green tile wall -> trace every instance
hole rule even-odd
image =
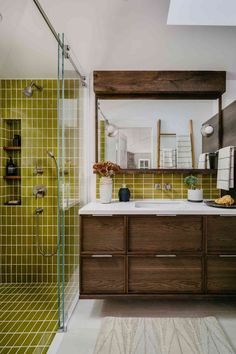
[[[19,152],[15,152],[13,158],[21,166],[21,182],[6,182],[1,177],[1,198],[3,198],[1,205],[2,225],[2,272],[3,282],[49,282],[56,281],[57,273],[57,258],[44,258],[37,252],[35,230],[35,207],[43,206],[44,211],[40,221],[40,239],[44,248],[50,252],[56,244],[57,236],[57,185],[55,168],[51,159],[47,157],[46,150],[50,150],[57,154],[57,80],[34,80],[45,89],[41,92],[35,91],[33,97],[27,98],[22,92],[23,88],[30,84],[31,80],[1,80],[2,101],[1,114],[1,119],[3,126],[7,127],[8,131],[4,138],[4,144],[8,145],[13,133],[11,132],[15,119],[20,119],[22,144],[21,163],[19,159]],[[32,194],[33,185],[45,184],[49,190],[45,199],[35,199]],[[22,206],[3,206],[3,202],[20,193]],[[4,176],[6,160],[10,154],[4,151],[1,166],[1,175]],[[43,176],[34,176],[34,169],[36,165],[43,167],[44,171]]]
[[[99,119],[99,138],[98,140],[100,144],[98,155],[99,156],[101,161],[105,161],[105,154],[106,150],[105,149],[106,145],[105,132],[105,121],[101,119]]]
[[[119,189],[123,183],[126,183],[131,192],[131,198],[134,199],[187,199],[187,187],[184,183],[184,178],[187,176],[183,174],[134,174],[128,175],[124,174],[120,174],[113,177],[113,199],[117,199]],[[219,191],[216,187],[216,176],[210,175],[198,175],[199,181],[199,187],[203,188],[204,192],[204,198],[215,198],[219,196]],[[154,185],[158,183],[162,185],[166,183],[172,183],[172,191],[159,190],[155,190]],[[99,177],[97,177],[96,184],[96,196],[99,200]]]
[[[64,295],[65,293],[64,303],[65,315],[65,319],[67,319],[72,304],[79,290],[79,236],[79,216],[78,218],[79,205],[78,205],[65,211],[64,219],[65,229],[65,255],[64,259],[65,275],[65,288]]]
[[[8,125],[8,120],[20,119],[21,127],[22,146],[21,159],[17,162],[19,166],[21,161],[21,182],[7,182],[1,178],[0,183],[0,194],[2,222],[2,251],[3,256],[2,263],[3,267],[2,271],[3,281],[8,282],[47,281],[45,282],[57,281],[57,258],[44,258],[37,252],[35,230],[35,209],[42,206],[44,211],[40,221],[40,239],[44,248],[50,252],[55,248],[57,237],[57,185],[56,170],[52,159],[48,157],[46,151],[50,149],[57,157],[57,80],[33,80],[44,88],[42,92],[35,91],[33,97],[29,98],[25,97],[22,92],[23,88],[30,84],[31,80],[1,80],[0,92],[1,102],[1,132],[0,136],[1,142],[1,176],[5,175],[5,166],[9,153],[3,151],[2,146],[7,145],[12,137],[9,132],[13,125]],[[79,171],[78,140],[79,128],[77,123],[72,127],[65,125],[64,133],[65,143],[65,181],[69,186],[69,198],[78,198],[79,188]],[[79,80],[65,80],[65,99],[74,99],[79,97]],[[45,184],[47,188],[47,196],[42,199],[35,199],[32,194],[33,186]],[[4,201],[17,194],[21,194],[22,206],[3,206]],[[43,175],[34,176],[34,169],[37,165],[44,168]],[[13,158],[17,159],[19,152],[14,152]]]
[[[57,244],[57,202],[57,179],[55,166],[53,160],[47,156],[46,150],[52,151],[57,158],[58,152],[57,138],[58,126],[57,95],[57,80],[46,80],[30,79],[28,80],[0,80],[0,219],[0,289],[3,295],[0,300],[5,312],[2,315],[3,323],[0,317],[0,325],[4,330],[3,340],[0,344],[0,352],[27,352],[46,353],[58,325],[57,320],[57,279],[58,275],[57,256],[47,258],[40,255],[37,248],[35,207],[43,207],[44,211],[40,218],[40,241],[45,251],[52,252]],[[68,187],[65,197],[72,199],[79,199],[79,135],[80,131],[79,120],[79,103],[80,87],[79,80],[67,79],[65,83],[65,100],[73,105],[69,112],[75,119],[71,122],[71,116],[65,116],[64,135],[65,157],[64,166],[60,160],[60,175],[64,171],[65,175],[62,180]],[[78,290],[79,280],[79,223],[78,205],[63,212],[61,207],[61,217],[64,221],[65,227],[64,257],[65,267],[65,306],[66,314]],[[22,145],[21,153],[15,151],[13,157],[17,162],[21,176],[21,182],[10,182],[3,179],[8,152],[3,151],[3,146],[9,145],[14,133],[21,131]],[[35,91],[33,97],[27,99],[22,92],[23,88],[29,85],[32,80],[44,88],[42,92]],[[18,328],[5,327],[5,319],[8,315],[9,308],[5,302],[4,292],[7,291],[9,300],[11,304],[10,314],[15,318],[13,324],[18,323]],[[42,199],[35,199],[32,194],[34,185],[46,184],[47,188],[47,196]],[[21,206],[5,206],[4,202],[13,197],[21,197]],[[31,291],[35,290],[31,297],[31,303],[23,304],[22,296],[26,297]],[[36,165],[42,167],[44,171],[43,175],[34,175]],[[46,315],[39,320],[35,320],[39,312],[36,301],[40,301],[40,314]],[[21,338],[27,339],[24,346],[20,349],[18,343]],[[25,310],[27,318],[26,327],[21,319]],[[51,325],[46,337],[44,328],[47,323]],[[9,335],[13,330],[18,333],[13,336]],[[60,124],[60,137],[62,140],[62,129]],[[19,303],[22,307],[20,312],[17,307]],[[59,192],[62,196],[62,184]],[[10,297],[11,291],[15,298]],[[29,315],[26,310],[32,310]],[[36,297],[40,294],[43,298]]]
[[[64,305],[65,313],[65,320],[66,320],[72,303],[79,291],[79,222],[78,211],[79,207],[78,200],[79,196],[80,180],[79,172],[80,160],[79,142],[81,137],[80,133],[81,127],[82,107],[82,89],[78,80],[65,80],[65,113],[64,136],[64,153],[65,157],[64,170],[64,180],[65,186],[64,193],[65,197],[75,201],[76,205],[75,206],[65,210],[63,217],[65,237],[64,250],[64,271],[65,287],[64,291],[65,297]]]

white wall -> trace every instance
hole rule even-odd
[[[127,138],[127,151],[134,153],[151,153],[152,147],[152,129],[150,128],[133,128],[129,129],[120,129],[120,130]]]
[[[79,60],[84,72],[88,75],[95,69],[172,70],[225,70],[232,73],[236,78],[236,69],[235,64],[236,52],[235,39],[236,27],[186,26],[167,26],[167,19],[170,4],[168,0],[77,0],[39,0],[57,32],[66,33],[66,43],[71,44],[74,54]],[[1,11],[4,20],[0,23],[0,40],[1,44],[0,77],[5,74],[9,77],[15,77],[19,75],[27,77],[39,77],[47,73],[47,77],[52,77],[48,71],[56,72],[50,63],[56,59],[56,44],[54,52],[53,46],[56,42],[38,12],[32,0],[1,0]],[[224,4],[224,9],[228,5]]]
[[[226,83],[226,91],[222,97],[222,105],[223,109],[236,100],[236,80],[227,80]],[[218,112],[218,102],[216,101],[214,101],[213,110],[213,114],[219,113]]]

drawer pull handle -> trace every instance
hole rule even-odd
[[[220,217],[235,217],[235,214],[221,214]]]
[[[178,215],[174,214],[156,214],[157,217],[163,217],[161,216],[166,217],[175,217]]]
[[[93,258],[112,258],[112,255],[94,255],[90,256]]]
[[[158,254],[156,255],[155,256],[155,257],[160,258],[175,258],[176,256],[177,255],[171,254],[167,255],[169,254],[165,255]]]
[[[220,258],[236,258],[236,255],[228,255],[224,254],[226,255],[219,255]]]
[[[105,215],[105,217],[109,216],[113,216],[113,214],[92,214],[93,217],[104,217]]]

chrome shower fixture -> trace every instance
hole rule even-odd
[[[44,209],[41,207],[37,207],[35,211],[35,214],[38,215],[43,213]]]
[[[48,150],[47,151],[48,156],[54,159],[55,157],[53,153],[54,152],[52,152]]]
[[[36,84],[32,81],[29,86],[28,86],[23,89],[23,93],[24,93],[26,97],[32,97],[35,90],[36,89],[38,91],[42,91],[43,89],[43,87]]]
[[[52,151],[47,150],[47,155],[54,160],[54,162],[56,167],[57,175],[58,177],[58,174],[59,170],[57,161]]]

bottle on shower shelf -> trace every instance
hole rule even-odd
[[[19,134],[15,134],[13,140],[13,146],[18,147],[22,146],[21,145],[21,136]]]
[[[6,167],[6,176],[16,176],[17,174],[17,167],[16,163],[14,163],[12,158],[11,156],[7,162]]]

